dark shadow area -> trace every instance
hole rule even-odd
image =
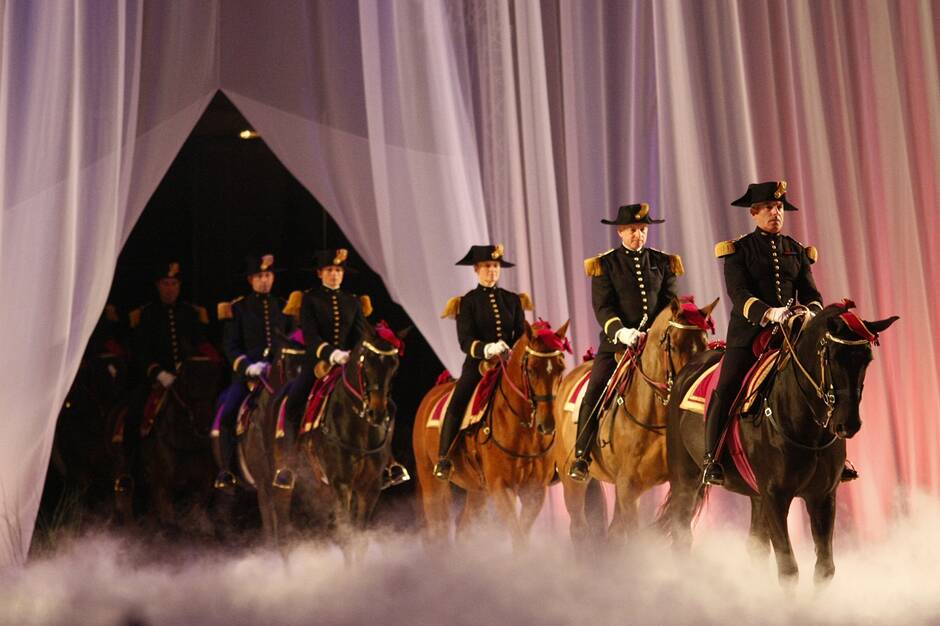
[[[320,203],[282,165],[261,138],[244,139],[239,134],[252,127],[221,92],[216,95],[173,162],[138,221],[120,255],[110,298],[118,317],[110,322],[113,334],[125,342],[129,335],[128,312],[157,298],[152,275],[156,265],[177,259],[182,267],[181,299],[205,307],[209,313],[209,339],[220,349],[221,327],[216,315],[217,303],[248,293],[249,288],[241,272],[245,255],[271,251],[284,272],[277,274],[273,292],[285,300],[292,290],[304,290],[319,283],[315,274],[298,269],[311,266],[315,249],[347,247],[350,254],[349,265],[359,271],[347,275],[342,289],[370,296],[374,309],[369,322],[384,320],[396,331],[413,325],[405,311],[392,301],[382,280],[364,261]],[[398,408],[393,454],[415,474],[411,440],[413,418],[421,399],[444,368],[416,328],[408,336],[405,354],[394,382],[393,398]],[[40,511],[39,529],[52,529],[64,518],[63,507],[79,506],[56,467],[53,457]],[[412,502],[415,485],[414,480],[384,492],[375,521],[409,527],[413,522]],[[144,375],[131,365],[122,384],[130,389]],[[108,492],[112,486],[98,484],[96,488]],[[98,350],[94,337],[87,351]]]

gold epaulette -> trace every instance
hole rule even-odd
[[[297,317],[300,313],[302,303],[303,293],[300,291],[292,291],[286,305],[282,311],[285,315]]]
[[[130,328],[134,329],[139,326],[141,318],[142,307],[132,310],[128,315]]]
[[[457,315],[459,314],[461,298],[460,296],[456,296],[449,299],[440,317],[443,319],[446,318],[452,318],[456,319]]]
[[[526,292],[522,292],[518,294],[521,305],[524,311],[530,311],[534,310],[534,304],[530,296]]]
[[[718,259],[735,253],[736,249],[735,241],[731,240],[727,240],[719,243],[715,245],[715,255]]]
[[[678,255],[669,255],[670,263],[670,268],[673,273],[678,277],[684,275],[685,272],[681,257]]]
[[[373,311],[373,307],[371,302],[371,298],[367,295],[360,295],[359,298],[360,305],[364,316],[369,317]]]
[[[105,318],[109,321],[114,322],[118,322],[119,318],[117,310],[115,306],[111,304],[107,304],[104,312]]]
[[[818,252],[816,246],[807,246],[805,249],[806,254],[809,259],[811,263],[815,263],[818,258]]]
[[[199,320],[203,324],[209,324],[209,319],[207,311],[204,307],[197,305],[191,305],[196,312]]]
[[[217,308],[217,316],[220,321],[222,320],[233,319],[232,305],[230,302],[219,302]]]
[[[601,254],[584,260],[584,269],[587,276],[592,277],[601,276],[603,273],[603,268],[600,261],[601,257],[615,250],[612,248]]]

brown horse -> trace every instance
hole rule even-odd
[[[205,356],[189,357],[181,366],[176,382],[168,389],[157,389],[164,397],[149,434],[140,441],[140,456],[143,482],[149,490],[150,511],[162,526],[175,526],[179,518],[178,505],[194,509],[197,514],[204,515],[207,507],[214,468],[209,437],[213,415],[213,403],[218,392],[221,373],[219,364]],[[134,497],[134,486],[133,482],[115,490],[116,508],[126,521],[130,521]]]
[[[676,374],[694,354],[705,350],[707,345],[706,321],[719,299],[701,309],[688,302],[674,300],[661,311],[648,331],[645,345],[629,378],[624,378],[626,387],[618,387],[608,410],[600,416],[598,439],[592,447],[591,478],[616,485],[616,504],[608,535],[611,540],[621,542],[638,527],[637,500],[646,491],[668,480],[664,431],[667,404]],[[563,483],[565,503],[570,517],[570,533],[575,545],[581,546],[603,534],[603,529],[589,526],[585,508],[585,500],[590,483],[580,483],[568,478],[566,470],[572,459],[580,402],[573,405],[566,404],[578,382],[589,373],[591,362],[578,366],[562,381],[559,393],[562,400],[555,405],[556,423],[559,429],[559,441],[555,448],[555,460]],[[629,363],[623,361],[618,370],[628,371]],[[627,352],[624,358],[637,358],[633,352]]]
[[[554,476],[554,462],[551,453],[555,438],[554,404],[555,392],[565,368],[564,353],[559,347],[569,327],[567,322],[554,332],[546,328],[536,331],[526,322],[525,332],[514,345],[508,361],[500,360],[497,366],[502,368],[491,405],[484,420],[464,434],[454,447],[452,482],[467,492],[467,499],[457,523],[458,534],[466,531],[485,509],[488,499],[492,499],[501,518],[509,529],[515,550],[524,547],[533,524],[543,505],[547,487]],[[428,538],[437,544],[449,538],[451,486],[432,475],[441,430],[426,426],[437,402],[454,387],[454,382],[437,385],[427,393],[418,409],[413,434],[413,443],[418,475],[419,501],[422,505]],[[521,501],[521,513],[516,512],[516,498]]]

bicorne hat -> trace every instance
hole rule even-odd
[[[749,207],[757,203],[778,201],[782,202],[785,211],[798,211],[797,207],[788,202],[786,195],[788,183],[784,180],[773,181],[749,184],[747,191],[744,195],[731,203],[734,206],[740,206]]]
[[[262,254],[264,255],[248,256],[245,259],[244,275],[248,276],[262,272],[278,272],[282,270],[275,266],[275,259],[273,254]]]
[[[666,220],[660,219],[652,219],[649,214],[650,206],[646,203],[619,206],[617,217],[612,220],[601,219],[601,223],[609,225],[651,224],[663,223]]]
[[[348,273],[354,273],[356,270],[348,265],[348,250],[343,248],[337,249],[328,249],[316,251],[313,258],[313,267],[301,268],[305,271],[310,271],[315,272],[323,268],[333,266],[340,267]]]
[[[180,262],[173,260],[175,261],[167,261],[158,265],[154,269],[153,277],[156,282],[165,278],[170,278],[180,280],[182,280]]]
[[[455,265],[467,265],[472,266],[478,263],[489,261],[498,261],[501,267],[514,267],[514,264],[507,261],[503,258],[504,247],[501,243],[494,245],[473,245],[464,257],[457,261]]]

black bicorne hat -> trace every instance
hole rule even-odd
[[[773,181],[749,184],[747,191],[744,195],[731,203],[734,206],[740,206],[749,207],[757,203],[778,201],[782,202],[785,211],[798,211],[797,207],[788,202],[786,195],[788,183],[784,180]]]
[[[154,268],[153,275],[154,280],[157,281],[167,278],[182,280],[180,263],[174,260],[172,261],[167,261],[158,265]]]
[[[328,249],[316,251],[314,255],[312,267],[302,268],[303,271],[315,272],[323,268],[333,266],[339,267],[348,273],[356,273],[355,269],[347,264],[348,258],[348,250],[343,248],[337,249]]]
[[[275,258],[273,254],[258,255],[245,257],[245,263],[244,274],[248,276],[262,272],[279,272],[282,270],[275,265]]]
[[[657,224],[662,223],[666,220],[661,219],[655,220],[650,217],[649,212],[650,208],[648,203],[638,203],[619,207],[617,217],[613,220],[602,219],[601,223],[609,225],[651,224]]]
[[[504,247],[501,243],[494,245],[473,245],[464,257],[455,263],[458,265],[465,265],[472,266],[478,263],[489,261],[498,261],[501,267],[514,267],[514,264],[507,261],[503,258]]]

